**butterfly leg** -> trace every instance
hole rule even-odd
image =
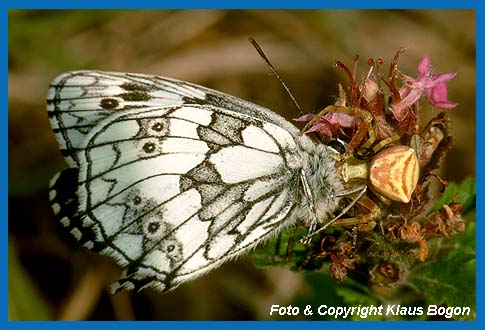
[[[339,219],[333,222],[333,226],[337,226],[350,227],[355,226],[359,232],[364,232],[372,230],[376,225],[375,219],[377,219],[382,214],[382,209],[373,201],[369,197],[365,196],[355,205],[360,208],[361,208],[363,212],[355,217]]]
[[[311,242],[311,238],[312,234],[315,230],[317,225],[317,219],[313,196],[304,171],[302,168],[300,178],[301,176],[301,181],[305,197],[308,201],[308,203],[310,210],[311,217],[310,222],[310,226],[307,235],[301,239],[301,243],[305,245],[309,245]]]
[[[311,238],[316,235],[320,233],[326,229],[333,224],[350,210],[354,206],[358,203],[360,199],[364,196],[367,191],[367,186],[365,185],[359,187],[342,191],[337,193],[335,197],[339,197],[351,195],[355,193],[359,193],[354,200],[350,203],[335,217],[317,230],[315,230],[317,223],[316,216],[315,219],[315,225],[311,224],[307,235],[300,240],[301,243],[307,245],[311,243]]]

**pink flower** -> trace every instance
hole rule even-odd
[[[299,122],[305,122],[309,121],[315,117],[315,114],[311,113],[307,113],[309,114],[305,114],[297,118],[295,118],[292,120]]]
[[[343,113],[333,112],[329,112],[318,118],[316,122],[305,131],[305,133],[308,133],[317,131],[328,137],[332,137],[333,133],[340,127],[350,127],[355,124],[355,119],[353,116]],[[312,120],[316,116],[313,114],[306,114],[293,120],[297,121],[304,122]]]
[[[427,99],[432,106],[439,108],[446,109],[454,108],[458,104],[447,101],[447,91],[446,82],[447,82],[455,77],[456,73],[449,73],[443,74],[433,73],[428,55],[425,55],[419,65],[418,68],[419,73],[416,79],[406,75],[403,75],[405,84],[400,88],[399,92],[401,97],[400,101],[392,105],[392,110],[397,120],[403,120],[407,115],[410,107],[420,99],[425,92]]]

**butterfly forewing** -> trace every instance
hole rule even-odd
[[[296,141],[297,129],[279,116],[264,108],[230,96],[188,83],[159,77],[135,74],[80,71],[65,73],[54,80],[48,93],[48,114],[62,152],[71,168],[54,180],[51,189],[51,201],[58,219],[85,246],[111,256],[125,269],[124,276],[115,287],[129,289],[150,286],[167,291],[183,282],[197,277],[276,233],[287,224],[295,207],[299,176],[303,163],[301,151]],[[77,183],[75,188],[67,189],[62,186]]]

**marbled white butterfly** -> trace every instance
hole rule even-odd
[[[56,217],[82,245],[94,251],[113,257],[124,270],[122,278],[113,285],[113,290],[151,287],[164,291],[172,289],[184,282],[194,279],[255,247],[299,219],[325,220],[337,208],[343,184],[337,174],[330,147],[315,143],[282,117],[265,108],[225,94],[189,83],[150,75],[93,71],[78,71],[61,74],[51,82],[47,100],[49,119],[69,168],[61,172],[51,181],[50,200]]]

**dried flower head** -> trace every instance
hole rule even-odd
[[[348,80],[348,85],[339,84],[339,96],[333,105],[328,106],[317,114],[308,114],[295,119],[306,123],[303,132],[317,134],[325,141],[336,139],[346,141],[346,152],[337,159],[337,168],[348,189],[354,184],[365,182],[369,189],[347,214],[345,219],[338,219],[334,224],[349,229],[326,236],[311,249],[321,252],[311,254],[309,259],[329,257],[331,261],[330,270],[335,279],[341,280],[350,272],[359,267],[367,267],[371,285],[387,285],[401,282],[408,268],[416,261],[424,261],[428,256],[430,238],[449,236],[464,230],[460,204],[455,201],[428,215],[436,198],[432,198],[429,188],[432,179],[437,177],[439,183],[446,185],[446,181],[432,172],[437,169],[450,148],[452,140],[448,128],[449,121],[443,112],[425,124],[421,123],[420,102],[424,97],[432,106],[443,109],[455,108],[457,104],[448,100],[446,83],[455,77],[455,73],[440,74],[433,72],[428,55],[424,56],[418,67],[418,78],[413,78],[399,71],[398,61],[405,48],[400,48],[389,65],[389,75],[385,77],[379,72],[384,60],[368,60],[369,70],[362,80],[356,78],[358,55],[354,59],[354,69],[350,69],[340,60],[335,65],[343,70]]]

